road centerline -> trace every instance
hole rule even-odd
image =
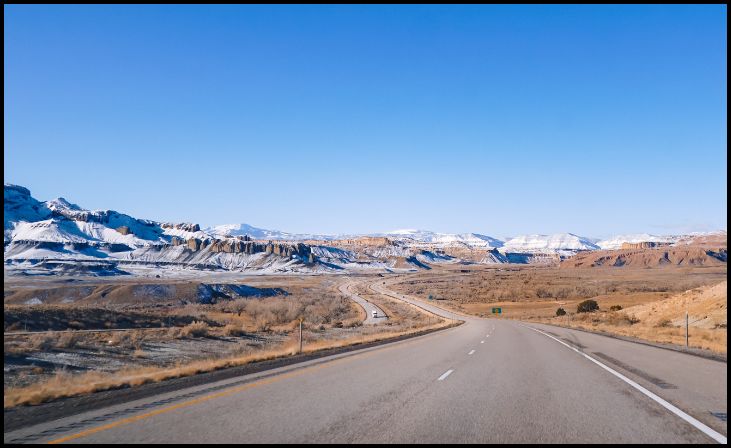
[[[442,381],[446,379],[452,372],[453,374],[454,369],[449,369],[449,370],[442,374],[438,379],[438,381]]]

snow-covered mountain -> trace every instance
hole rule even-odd
[[[591,239],[575,235],[571,233],[558,233],[560,234],[543,235],[539,234],[523,235],[512,238],[505,242],[500,251],[504,253],[531,253],[540,252],[545,253],[565,251],[573,251],[596,250],[600,247],[593,243]]]
[[[378,234],[373,234],[370,236],[382,236],[398,240],[409,239],[417,242],[441,245],[446,245],[456,243],[460,243],[471,247],[492,248],[498,248],[504,244],[501,240],[485,235],[474,233],[453,234],[411,229],[404,229]]]
[[[337,235],[327,234],[300,234],[284,232],[279,230],[267,230],[243,223],[241,224],[227,224],[206,228],[205,231],[211,235],[217,237],[248,236],[255,239],[270,240],[302,241],[307,240],[332,241],[358,238],[363,237],[385,237],[393,240],[442,245],[454,243],[460,243],[474,247],[489,247],[493,248],[502,247],[503,241],[489,236],[474,233],[454,234],[431,232],[433,231],[406,229],[379,233],[359,234],[341,234]]]
[[[277,230],[269,230],[252,226],[243,222],[242,224],[227,224],[210,227],[205,229],[208,234],[221,238],[225,237],[248,236],[254,239],[269,240],[304,241],[305,240],[322,240],[327,241],[337,239],[342,239],[351,237],[346,235],[339,236],[335,235],[311,234],[298,234],[285,232]]]
[[[247,224],[219,225],[202,230],[196,223],[168,223],[136,218],[113,210],[88,210],[61,197],[43,202],[32,197],[29,190],[21,186],[4,184],[4,257],[6,272],[28,274],[118,275],[146,270],[168,275],[177,270],[228,270],[265,273],[294,272],[298,273],[380,271],[427,269],[432,265],[456,263],[554,263],[583,251],[620,248],[623,242],[666,242],[674,245],[726,242],[726,232],[671,236],[659,236],[647,234],[622,235],[600,241],[568,233],[548,235],[522,235],[504,241],[478,233],[455,234],[409,229],[361,235],[298,234],[260,228]]]
[[[678,242],[681,238],[681,236],[675,235],[669,235],[661,236],[644,233],[639,233],[637,234],[632,234],[618,235],[608,239],[602,240],[597,242],[596,245],[605,250],[611,250],[620,249],[623,243],[640,243],[645,242],[666,243],[670,243],[670,244]]]
[[[107,244],[126,245],[130,250],[154,244],[170,243],[172,235],[182,238],[206,238],[207,234],[192,226],[178,225],[177,227],[149,220],[139,219],[111,210],[86,210],[62,198],[41,202],[32,197],[26,188],[6,184],[4,191],[5,202],[4,206],[5,216],[4,241],[25,241],[63,243],[88,243],[100,246]]]
[[[137,218],[112,210],[88,210],[63,198],[42,202],[32,197],[30,191],[23,187],[6,184],[4,190],[4,257],[6,272],[13,274],[34,274],[115,275],[145,271],[168,275],[177,270],[227,270],[267,272],[347,272],[353,270],[408,270],[429,268],[429,264],[454,263],[465,259],[448,254],[447,248],[461,257],[467,254],[470,262],[496,263],[505,261],[499,254],[489,252],[501,241],[478,234],[453,235],[430,232],[392,232],[368,236],[351,235],[296,234],[259,228],[246,224],[216,226],[203,230],[195,223],[167,223]]]
[[[153,267],[167,266],[171,269],[239,270],[257,270],[275,272],[311,272],[322,268],[311,256],[310,247],[301,244],[255,242],[245,238],[216,238],[200,230],[198,225],[189,223],[175,224],[135,218],[112,210],[87,210],[62,198],[41,202],[32,197],[29,190],[23,187],[6,184],[4,188],[4,257],[6,272],[23,274],[40,273],[68,273],[98,275],[118,275],[138,266]]]

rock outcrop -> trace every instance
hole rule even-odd
[[[187,223],[160,223],[160,227],[164,229],[168,228],[171,229],[176,229],[191,232],[196,232],[201,230],[199,224]]]
[[[639,242],[635,243],[623,242],[620,249],[645,249],[658,247],[663,246],[669,246],[671,243],[649,242]]]
[[[195,251],[193,252],[200,250],[201,240],[195,238],[191,238],[187,241],[187,245],[190,250]]]
[[[666,247],[638,249],[610,250],[588,252],[578,254],[561,262],[560,268],[630,267],[641,268],[649,268],[671,266],[724,266],[727,262],[727,251],[726,247],[713,248],[694,246],[682,246],[678,247]]]
[[[191,238],[186,241],[187,248],[192,251],[195,252],[207,249],[213,253],[251,254],[262,253],[270,254],[288,258],[296,256],[310,263],[315,262],[315,257],[311,250],[310,246],[302,243],[256,242],[245,237],[238,238],[201,240],[197,238]],[[180,245],[182,240],[173,236],[172,245]]]

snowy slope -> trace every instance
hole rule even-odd
[[[403,229],[379,234],[373,234],[373,236],[385,236],[397,240],[410,239],[418,242],[436,244],[444,244],[461,243],[473,247],[488,247],[497,248],[503,245],[502,241],[489,236],[473,233],[456,234],[440,233],[430,231],[410,229]]]
[[[163,228],[160,223],[154,221],[139,219],[111,210],[86,210],[62,198],[41,202],[32,197],[27,189],[22,187],[6,184],[4,190],[5,202],[4,206],[5,216],[4,228],[5,242],[18,241],[52,242],[63,243],[122,244],[134,249],[152,244],[165,244],[170,242],[173,235],[186,239],[191,238],[208,238],[207,234],[201,231],[192,232],[171,228]]]
[[[358,234],[342,234],[338,235],[324,234],[298,234],[285,232],[277,230],[269,230],[256,227],[244,223],[242,224],[228,224],[216,226],[205,229],[207,233],[214,237],[241,236],[247,235],[253,239],[266,240],[278,240],[291,241],[314,240],[333,241],[347,239],[353,239],[361,237],[386,237],[398,241],[408,241],[420,243],[441,244],[461,243],[474,247],[501,247],[503,242],[495,238],[475,233],[455,234],[440,233],[423,230],[406,229],[380,233]]]
[[[623,243],[657,242],[660,243],[675,243],[681,239],[681,236],[671,235],[659,236],[646,233],[640,233],[638,234],[634,234],[618,235],[608,239],[600,241],[596,243],[601,249],[608,250],[612,250],[619,249]]]
[[[44,204],[31,197],[29,190],[20,186],[9,184],[4,184],[4,240],[7,244],[12,238],[12,233],[18,222],[32,222],[44,220],[50,217],[52,211]]]
[[[45,271],[81,273],[84,266],[96,267],[86,263],[103,260],[113,268],[103,270],[116,275],[125,273],[113,267],[127,264],[156,266],[185,267],[194,269],[255,270],[261,272],[306,272],[319,269],[307,260],[307,248],[289,245],[249,246],[248,253],[243,240],[233,239],[222,240],[213,238],[192,223],[173,224],[135,218],[112,210],[87,210],[62,198],[41,202],[32,197],[27,188],[6,184],[4,190],[4,257],[6,270],[28,275]]]
[[[582,237],[569,233],[562,233],[558,234],[544,235],[539,234],[523,235],[515,237],[506,241],[500,251],[504,253],[541,252],[575,251],[588,250],[596,250],[600,248],[588,238]]]
[[[137,218],[111,210],[88,210],[63,198],[42,202],[32,197],[29,190],[20,186],[6,184],[4,190],[4,256],[6,268],[29,275],[49,269],[79,273],[85,265],[94,267],[105,275],[118,275],[123,270],[232,270],[263,273],[282,272],[343,272],[403,269],[429,269],[430,265],[452,263],[517,263],[554,262],[582,251],[619,248],[623,242],[655,241],[682,244],[703,240],[708,244],[726,241],[726,231],[687,235],[660,236],[648,234],[621,235],[600,241],[568,233],[548,235],[522,235],[504,241],[479,233],[444,233],[412,229],[357,235],[298,234],[260,228],[245,224],[220,225],[201,230],[198,225],[189,223],[165,223]]]
[[[332,240],[336,239],[347,238],[348,236],[327,235],[317,234],[296,234],[284,232],[277,230],[269,230],[255,227],[245,223],[240,224],[227,224],[210,227],[205,229],[205,232],[212,236],[220,238],[226,237],[243,236],[248,236],[253,239],[262,240],[299,241],[306,240]]]

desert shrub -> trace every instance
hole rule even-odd
[[[28,348],[31,350],[46,351],[54,347],[54,338],[53,338],[47,334],[33,334],[29,339]]]
[[[245,334],[245,332],[242,326],[241,325],[229,324],[224,327],[223,331],[224,335],[229,336],[241,336]]]
[[[568,288],[564,287],[557,290],[554,295],[555,298],[564,299],[568,298],[571,294],[571,290]]]
[[[357,319],[353,319],[346,323],[345,326],[349,328],[359,327],[363,324],[361,320]]]
[[[247,307],[246,301],[242,299],[238,299],[233,301],[229,304],[228,308],[230,312],[235,313],[239,316],[246,310],[246,305]]]
[[[671,321],[668,319],[661,319],[656,325],[656,327],[663,328],[671,327],[672,325]]]
[[[143,331],[137,330],[132,331],[120,332],[113,332],[108,342],[109,345],[121,347],[127,349],[140,349],[145,336]]]
[[[577,313],[582,313],[591,312],[599,310],[599,308],[598,304],[595,300],[591,299],[580,302],[577,307]]]
[[[609,313],[606,318],[607,319],[605,323],[612,326],[631,326],[639,321],[633,316],[627,316],[621,313]]]
[[[182,337],[182,329],[179,327],[169,327],[167,331],[164,336],[165,336],[170,339],[178,339]]]
[[[561,316],[566,315],[566,311],[562,308],[559,307],[556,311],[556,316]]]
[[[182,328],[181,333],[182,337],[204,337],[208,335],[209,327],[207,323],[202,321],[194,321],[194,322]]]
[[[265,332],[269,331],[271,327],[270,322],[272,322],[265,317],[263,316],[257,316],[254,323],[255,331],[260,332]]]
[[[608,309],[611,311],[618,311],[622,309],[622,306],[620,305],[613,305]]]
[[[55,344],[57,348],[74,348],[78,344],[79,340],[78,336],[74,333],[70,331],[65,331],[60,334],[57,339]]]
[[[108,342],[108,344],[114,346],[118,346],[122,345],[127,342],[127,335],[124,334],[124,332],[114,332]]]
[[[140,350],[143,341],[145,338],[145,332],[140,330],[136,330],[128,332],[130,346]]]

